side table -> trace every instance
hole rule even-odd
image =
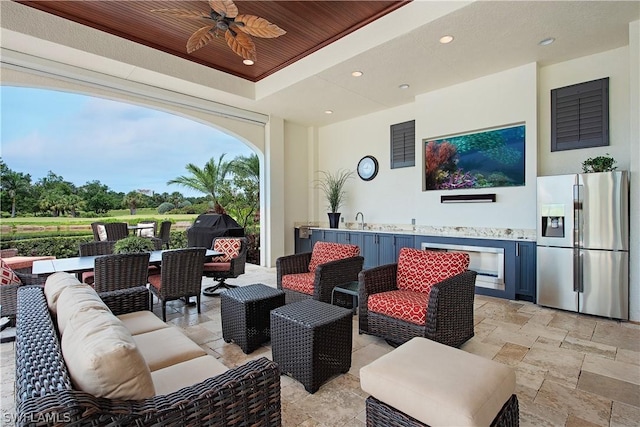
[[[324,382],[334,375],[348,372],[351,366],[352,342],[352,314],[351,310],[311,299],[307,299],[279,307],[271,311],[271,340],[273,360],[279,364],[281,372],[290,376],[301,382],[309,393],[315,393]]]
[[[335,292],[351,295],[353,300],[353,305],[352,303],[353,310],[353,314],[355,314],[358,306],[359,288],[359,281],[353,281],[340,285],[336,286],[332,291],[331,304],[334,304],[334,300]]]
[[[263,343],[270,340],[270,311],[285,304],[285,293],[281,290],[262,284],[253,284],[234,288],[221,293],[221,314],[223,338],[228,343],[232,341],[239,345],[245,354],[251,353]]]

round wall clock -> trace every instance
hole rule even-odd
[[[357,167],[357,171],[360,178],[366,181],[370,181],[377,175],[378,171],[378,162],[375,157],[369,155],[362,158],[359,162]]]

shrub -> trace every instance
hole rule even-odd
[[[184,201],[183,201],[178,204],[178,208],[183,208],[187,207],[192,206],[192,203],[190,201],[186,200]]]
[[[158,206],[157,210],[159,214],[164,214],[175,208],[175,207],[172,203],[166,202],[164,202]]]
[[[114,245],[114,253],[119,254],[136,253],[153,251],[154,247],[151,239],[143,237],[137,236],[130,236],[123,239],[118,240]]]

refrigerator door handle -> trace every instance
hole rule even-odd
[[[574,247],[573,254],[573,292],[580,292],[582,287],[582,280],[581,257],[580,250]]]
[[[582,213],[583,205],[583,185],[573,185],[573,214],[574,218],[573,225],[573,248],[580,248],[582,243],[582,237],[583,217]]]

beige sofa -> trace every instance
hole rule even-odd
[[[69,422],[123,425],[186,425],[191,418],[197,425],[280,425],[280,386],[278,365],[264,358],[230,370],[184,335],[177,327],[169,326],[148,310],[132,310],[121,312],[123,307],[134,308],[130,302],[149,297],[146,289],[128,290],[99,295],[89,286],[80,283],[73,275],[57,273],[48,278],[44,287],[22,287],[18,295],[18,322],[16,348],[16,390],[19,424]]]

